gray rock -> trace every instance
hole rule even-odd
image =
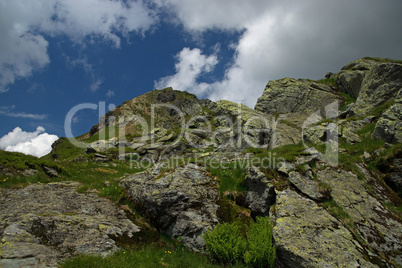
[[[305,195],[312,199],[316,201],[322,201],[326,199],[327,198],[327,194],[325,194],[321,191],[317,181],[315,181],[311,174],[306,175],[302,175],[298,172],[292,171],[289,175],[289,180],[292,185]]]
[[[113,239],[120,237],[125,237],[129,239],[140,229],[128,219],[124,212],[110,202],[93,194],[78,194],[75,189],[81,184],[73,182],[63,182],[65,183],[34,184],[22,189],[0,189],[0,266],[7,267],[56,267],[58,262],[68,257],[80,254],[96,254],[107,255],[118,249]]]
[[[395,98],[402,85],[402,63],[384,62],[368,59],[359,59],[345,66],[336,76],[335,80],[339,88],[353,97],[357,98],[351,109],[351,114],[358,116],[366,116],[377,107]]]
[[[47,175],[52,178],[59,177],[59,176],[58,172],[54,169],[46,166],[43,166],[43,169],[46,174]]]
[[[339,134],[338,130],[339,131],[337,124],[333,123],[322,123],[324,124],[308,127],[303,133],[303,140],[306,142],[314,144],[321,144],[327,142],[331,140],[337,139]]]
[[[159,143],[171,142],[174,141],[177,137],[176,133],[172,132],[171,133],[165,136],[164,136],[157,140],[158,144]]]
[[[86,152],[89,153],[93,153],[106,152],[108,149],[116,147],[117,143],[118,142],[114,139],[110,140],[100,140],[93,142],[88,145],[87,146]]]
[[[156,176],[150,171],[139,173],[123,178],[120,183],[127,191],[129,196],[136,208],[158,228],[162,232],[176,239],[182,237],[182,242],[192,250],[203,251],[204,241],[200,235],[208,229],[212,228],[219,222],[216,213],[219,206],[215,204],[218,198],[217,182],[213,180],[204,168],[191,164],[182,168],[178,168],[172,173],[161,176]]]
[[[251,210],[253,217],[260,216],[265,216],[269,215],[270,206],[275,203],[275,189],[271,181],[267,178],[265,174],[261,172],[258,168],[254,167],[250,167],[245,170],[245,182],[247,186],[246,202],[246,206]]]
[[[366,261],[363,256],[364,248],[354,241],[352,234],[335,218],[329,214],[326,210],[320,207],[313,201],[303,197],[289,189],[278,193],[275,209],[276,213],[276,224],[273,230],[273,234],[277,248],[278,259],[285,267],[300,268],[315,267],[319,268],[326,267],[379,267]]]
[[[376,125],[375,129],[373,133],[373,139],[381,139],[389,143],[402,143],[402,88],[398,94],[397,98],[394,104],[387,110],[382,114]]]
[[[289,175],[290,171],[294,170],[295,169],[295,165],[287,162],[285,161],[278,163],[278,168],[277,170],[283,174],[288,175]]]
[[[335,94],[334,90],[329,85],[321,84],[309,80],[301,79],[283,78],[278,80],[270,81],[267,85],[262,96],[258,98],[257,103],[255,106],[255,110],[269,114],[280,113],[291,113],[298,112],[313,113],[320,110],[324,110],[325,106],[335,101],[340,100],[339,96]]]
[[[352,222],[355,226],[363,240],[380,256],[387,255],[390,259],[401,260],[402,248],[402,224],[399,219],[394,216],[376,199],[368,193],[364,186],[364,182],[358,179],[356,175],[342,170],[336,171],[330,168],[317,172],[318,180],[322,181],[331,186],[332,189],[331,194],[332,198],[347,212]],[[402,263],[397,264],[402,266]]]

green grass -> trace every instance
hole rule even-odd
[[[206,267],[221,267],[221,266],[213,264],[208,257],[183,249],[176,249],[152,247],[148,247],[137,251],[127,250],[120,250],[105,258],[99,256],[83,255],[75,257],[64,262],[59,267],[66,268],[121,268],[142,267],[147,268],[158,267],[187,267],[191,268]],[[246,267],[243,265],[239,264],[237,265],[230,265],[226,267]]]
[[[325,208],[334,216],[344,224],[349,222],[351,218],[347,212],[333,200],[332,199],[323,202],[323,207]]]
[[[215,162],[217,163],[211,163],[207,168],[211,175],[218,177],[220,182],[219,185],[219,190],[221,194],[228,192],[244,192],[246,189],[244,182],[245,177],[244,170],[245,168],[244,163],[237,162],[233,163],[221,163]]]
[[[306,148],[302,142],[295,144],[285,145],[278,148],[271,149],[271,150],[256,148],[248,148],[246,149],[246,153],[254,153],[255,157],[268,159],[269,158],[279,160],[275,162],[279,163],[277,162],[280,160],[285,160],[291,162],[295,161],[297,156],[303,155],[304,153],[303,152]]]
[[[386,102],[379,106],[375,107],[375,108],[370,114],[376,117],[380,117],[384,111],[385,111],[394,104],[394,100],[390,100]]]
[[[357,100],[349,95],[349,94],[342,92],[337,93],[343,98],[344,102],[344,104],[338,109],[341,111],[343,111],[346,107],[348,105],[355,102]]]
[[[375,122],[366,126],[362,129],[356,132],[362,139],[362,141],[358,143],[352,144],[349,143],[340,139],[339,147],[345,149],[347,153],[341,153],[338,155],[339,165],[343,168],[356,174],[361,178],[363,178],[363,173],[362,175],[360,171],[354,164],[364,162],[363,157],[364,152],[373,152],[376,150],[385,146],[385,142],[382,140],[374,140],[370,138],[373,132],[375,127]],[[369,168],[376,169],[373,165],[369,165]]]
[[[387,58],[371,57],[365,57],[362,59],[377,61],[377,62],[390,63],[397,63],[402,64],[402,60],[398,60]]]
[[[336,86],[335,79],[333,78],[327,78],[325,79],[315,80],[314,82],[321,84],[325,84],[331,86]]]

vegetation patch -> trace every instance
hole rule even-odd
[[[398,60],[387,58],[371,57],[365,57],[362,59],[377,61],[377,62],[390,63],[397,63],[402,64],[402,60]]]
[[[204,238],[206,245],[206,249],[209,254],[216,262],[225,264],[229,263],[231,264],[244,262],[251,267],[274,267],[275,263],[275,255],[276,249],[273,242],[272,231],[272,224],[269,217],[257,217],[257,221],[247,225],[241,222],[237,222],[220,224],[213,230],[209,231],[204,234]]]

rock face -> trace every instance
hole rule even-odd
[[[400,265],[402,265],[402,223],[385,208],[379,201],[369,194],[363,185],[363,182],[358,179],[356,175],[342,170],[339,172],[328,168],[317,173],[318,180],[325,182],[332,187],[331,195],[335,202],[342,207],[348,214],[351,220],[355,225],[362,238],[374,251],[377,254],[383,255],[384,253]]]
[[[340,100],[339,96],[335,94],[334,90],[330,86],[303,79],[284,78],[278,80],[270,81],[267,85],[262,96],[258,98],[257,103],[255,106],[255,110],[269,114],[280,113],[292,113],[296,112],[313,113],[318,110],[322,110],[325,106],[337,100]]]
[[[155,176],[149,171],[144,172],[132,175],[122,179],[121,184],[127,191],[129,196],[138,209],[162,232],[176,239],[180,237],[182,242],[192,250],[203,251],[204,242],[201,236],[204,231],[215,226],[219,222],[216,214],[218,207],[216,203],[218,196],[217,184],[204,168],[190,164],[183,168],[178,168],[172,173],[164,175]]]
[[[303,197],[290,190],[286,190],[278,193],[276,205],[276,225],[273,230],[274,237],[277,247],[279,258],[285,267],[290,267],[294,268],[305,267],[378,267],[366,261],[361,253],[365,250],[358,243],[354,242],[352,234],[334,217],[329,214],[326,210],[320,207],[313,201]]]
[[[402,85],[402,64],[393,62],[383,62],[370,59],[360,59],[346,65],[339,73],[335,75],[335,80],[340,90],[347,93],[356,99],[356,102],[352,105],[350,115],[363,116],[367,115],[377,107],[395,98]]]
[[[34,184],[22,189],[0,189],[0,267],[56,267],[59,260],[79,254],[98,254],[107,255],[117,250],[114,239],[121,237],[131,237],[141,230],[128,219],[124,211],[116,207],[112,203],[93,194],[86,195],[76,193],[76,187],[80,184],[71,182],[64,183]]]

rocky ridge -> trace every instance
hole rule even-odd
[[[191,250],[204,252],[203,233],[228,219],[242,217],[270,216],[274,223],[273,238],[277,247],[277,267],[402,267],[402,216],[397,208],[401,206],[401,122],[402,63],[395,61],[364,58],[348,64],[337,74],[328,74],[327,78],[320,81],[286,78],[269,82],[254,109],[227,101],[198,100],[194,95],[170,89],[156,90],[126,102],[107,113],[91,131],[78,139],[88,142],[87,148],[68,161],[85,165],[94,161],[100,170],[107,170],[112,178],[113,169],[121,163],[136,167],[147,163],[149,168],[114,178],[112,183],[125,191],[125,195],[137,212],[160,232],[180,241]],[[52,184],[35,184],[19,189],[0,189],[0,265],[54,267],[62,259],[82,253],[107,255],[119,248],[114,241],[126,236],[131,243],[137,243],[135,234],[141,230],[130,218],[130,210],[124,211],[93,193],[77,194],[77,183],[64,182]],[[228,177],[238,176],[234,171],[241,171],[239,186],[222,192],[221,186]],[[56,142],[51,156],[59,162],[64,141]],[[36,207],[22,206],[15,208],[13,204],[36,203],[32,200],[41,200]],[[3,173],[13,177],[8,167],[1,167]],[[212,160],[217,161],[221,165],[214,169]],[[269,160],[269,167],[261,161],[253,160]],[[47,191],[39,196],[38,191]],[[227,215],[222,216],[222,207]]]

